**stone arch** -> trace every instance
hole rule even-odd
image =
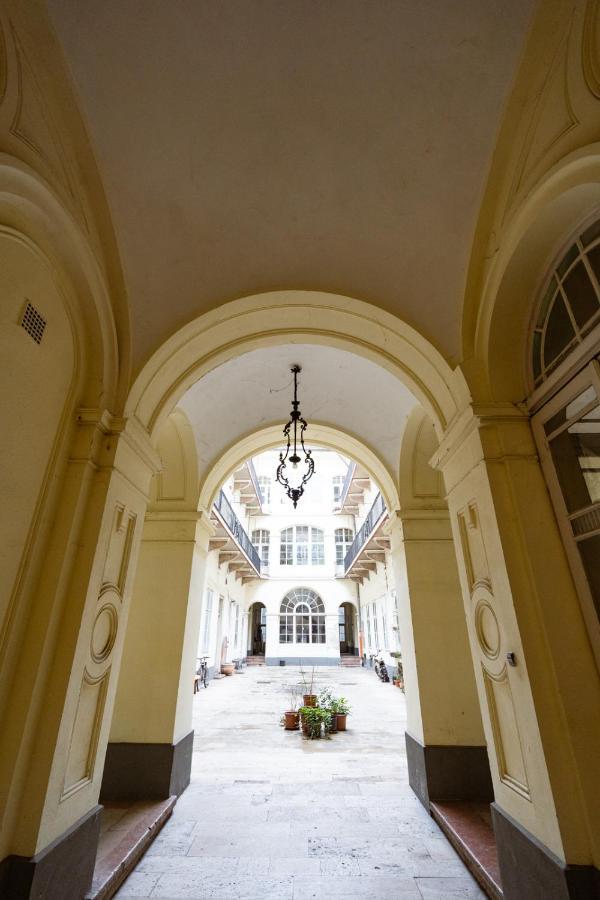
[[[529,394],[526,360],[529,327],[541,281],[550,270],[552,262],[576,227],[600,205],[600,144],[595,143],[570,154],[546,173],[513,216],[501,238],[496,255],[488,270],[477,311],[466,307],[462,332],[474,335],[465,349],[465,374],[475,401],[520,403]]]
[[[224,304],[184,326],[158,349],[137,376],[126,405],[126,416],[135,416],[152,435],[185,391],[205,374],[228,360],[256,348],[285,343],[303,342],[336,346],[369,359],[389,370],[403,382],[430,413],[440,435],[469,399],[466,385],[459,370],[453,370],[438,351],[415,330],[399,319],[370,304],[347,297],[319,292],[297,291],[281,291],[251,296]]]

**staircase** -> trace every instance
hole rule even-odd
[[[342,654],[340,657],[340,664],[344,667],[360,667],[362,663],[361,658],[358,656],[350,654]]]
[[[246,659],[247,666],[265,666],[265,656],[247,656]]]

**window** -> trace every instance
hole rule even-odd
[[[207,589],[204,610],[204,617],[202,633],[202,648],[204,653],[208,654],[210,631],[214,596],[214,592],[210,589]]]
[[[280,643],[325,643],[325,609],[321,598],[312,590],[305,588],[296,588],[285,595],[280,608]]]
[[[233,640],[234,649],[237,648],[238,640],[239,624],[239,620],[240,608],[238,603],[235,606],[234,632],[234,642]]]
[[[539,386],[548,376],[582,341],[589,332],[600,320],[600,219],[581,233],[556,266],[542,295],[532,336],[531,359],[534,386]]]
[[[385,610],[382,614],[382,622],[383,644],[384,648],[389,649],[390,645],[389,640],[389,636],[387,626],[387,622]]]
[[[370,649],[372,646],[371,623],[370,618],[370,607],[367,603],[366,608],[366,620],[367,642]]]
[[[267,506],[270,505],[271,499],[271,478],[268,476],[260,476],[257,478],[262,497],[262,503]]]
[[[346,554],[351,545],[354,538],[354,533],[352,529],[344,528],[335,529],[336,565],[342,565]]]
[[[325,563],[324,548],[324,534],[322,530],[307,526],[296,526],[285,529],[281,532],[280,551],[280,565],[321,565]]]
[[[339,639],[340,643],[344,643],[346,640],[346,612],[344,607],[340,606],[338,613],[338,621]]]
[[[377,617],[377,609],[376,602],[373,602],[372,606],[373,624],[373,630],[375,650],[379,650],[378,620]]]
[[[252,532],[252,542],[260,556],[261,563],[261,567],[268,567],[269,563],[269,557],[270,535],[269,531],[265,529],[257,529]]]
[[[332,482],[333,492],[333,502],[336,507],[340,504],[341,500],[342,491],[344,483],[344,476],[333,476]]]

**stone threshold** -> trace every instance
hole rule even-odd
[[[91,888],[84,900],[110,900],[114,895],[158,834],[172,813],[177,797],[172,796],[165,800],[148,802],[106,801],[103,805],[101,830]]]
[[[491,900],[502,900],[503,896],[496,843],[492,823],[489,803],[473,801],[450,800],[446,801],[430,801],[431,814],[482,889]]]

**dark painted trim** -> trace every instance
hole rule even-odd
[[[319,666],[339,666],[341,661],[340,656],[336,657],[309,658],[305,657],[265,657],[265,662],[267,666],[280,666],[280,660],[284,660],[286,666],[302,666],[306,669]]]
[[[491,802],[494,797],[486,746],[451,746],[423,745],[407,732],[405,732],[409,785],[428,811],[431,800],[458,799]]]
[[[101,800],[157,800],[166,799],[172,795],[180,795],[189,784],[190,779],[194,732],[192,731],[176,744],[124,743],[108,743],[101,792]]]
[[[504,895],[505,900],[600,900],[600,871],[592,866],[571,866],[563,862],[544,845],[494,802],[491,807]]]
[[[33,857],[11,856],[0,862],[0,896],[5,900],[61,900],[84,897],[91,885],[99,839],[101,806],[97,805],[49,845]]]

